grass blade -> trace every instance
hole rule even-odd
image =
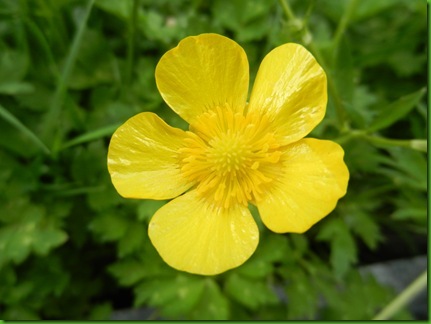
[[[65,149],[69,147],[88,142],[98,139],[103,137],[112,135],[115,130],[120,126],[120,124],[116,124],[114,125],[110,125],[93,131],[82,134],[64,144],[61,149]]]
[[[418,91],[402,97],[383,108],[381,112],[367,129],[368,132],[374,132],[387,127],[393,124],[397,121],[402,118],[410,112],[419,102],[422,98],[426,91],[426,89],[421,89]]]
[[[81,23],[76,33],[68,55],[63,69],[58,82],[52,103],[46,117],[43,138],[50,136],[54,136],[55,126],[58,122],[58,121],[63,103],[63,99],[65,94],[67,82],[69,78],[77,57],[78,52],[82,39],[92,8],[94,4],[95,0],[89,0],[86,7]]]
[[[2,106],[0,104],[0,116],[16,128],[23,133],[37,146],[45,153],[49,155],[51,154],[50,150],[48,148],[37,135],[28,128],[22,123],[12,114]]]

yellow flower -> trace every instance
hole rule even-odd
[[[146,199],[174,199],[159,209],[149,223],[149,237],[162,258],[174,268],[196,274],[213,275],[241,265],[254,253],[259,240],[259,230],[248,208],[248,203],[257,206],[263,223],[271,230],[278,233],[304,232],[334,209],[339,198],[346,193],[349,172],[343,161],[344,152],[338,144],[330,141],[304,138],[324,117],[327,100],[327,88],[326,75],[314,58],[303,46],[290,43],[275,48],[262,61],[248,103],[249,67],[245,52],[236,42],[216,34],[204,34],[183,39],[177,47],[167,52],[158,63],[155,74],[157,86],[165,102],[180,116],[190,124],[189,132],[169,126],[155,114],[148,112],[141,113],[131,118],[118,128],[111,140],[108,156],[108,166],[114,186],[123,197]]]

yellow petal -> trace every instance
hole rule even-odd
[[[117,190],[123,197],[130,198],[153,199],[167,199],[175,197],[189,189],[192,184],[188,183],[181,175],[177,154],[179,148],[183,147],[184,131],[171,127],[153,113],[145,112],[132,117],[116,130],[112,137],[109,147],[108,156],[108,169],[111,175],[112,182]]]
[[[257,111],[268,114],[273,120],[278,133],[284,138],[282,144],[292,143],[306,136],[323,118],[326,110],[327,98],[327,87],[326,74],[311,54],[305,48],[298,44],[288,43],[274,49],[265,57],[260,66],[256,78],[250,100],[249,111]]]
[[[157,86],[164,100],[177,114],[190,123],[200,114],[209,110],[228,105],[235,111],[243,111],[247,97],[249,78],[249,70],[247,58],[243,49],[235,42],[223,36],[215,34],[204,34],[197,36],[187,37],[180,42],[178,46],[164,54],[157,65],[155,74]]]
[[[245,206],[239,205],[226,209],[209,204],[197,196],[197,191],[193,190],[175,199],[158,210],[151,220],[149,227],[149,237],[162,258],[172,267],[180,270],[203,275],[215,275],[243,264],[254,252],[258,244],[259,234],[257,226],[249,211]]]
[[[344,151],[339,145],[331,141],[312,139],[306,138],[288,146],[283,157],[283,167],[284,171],[271,185],[271,189],[263,200],[257,204],[263,222],[271,230],[279,233],[292,232],[301,233],[305,231],[332,211],[335,207],[339,198],[345,195],[349,176],[348,170],[343,160]]]

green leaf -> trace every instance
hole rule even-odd
[[[412,189],[423,191],[427,191],[427,181],[426,177],[427,173],[427,162],[426,155],[420,152],[399,147],[394,147],[386,149],[391,154],[391,158],[387,158],[383,160],[383,164],[392,168],[381,166],[378,172],[389,177],[397,187],[401,187],[406,186]]]
[[[143,221],[149,221],[153,216],[158,209],[165,205],[167,201],[163,200],[143,200],[138,206],[137,210],[138,220]]]
[[[67,239],[67,234],[63,231],[53,226],[45,217],[43,208],[34,205],[30,205],[24,209],[22,218],[18,222],[9,224],[0,229],[0,267],[11,260],[15,263],[20,263],[27,258],[29,254],[33,251],[41,255],[46,255],[52,249],[64,243]]]
[[[120,1],[116,0],[96,0],[96,1],[95,5],[99,8],[108,12],[109,13],[125,20],[129,17],[131,11],[132,5],[132,1],[130,0],[124,0]]]
[[[144,263],[134,260],[123,260],[125,261],[120,261],[108,267],[108,271],[115,276],[121,285],[126,286],[131,286],[135,284],[147,276],[147,271]]]
[[[397,210],[393,213],[392,213],[391,217],[395,220],[410,220],[423,221],[423,223],[425,223],[427,218],[427,210],[425,205],[424,204],[423,208],[417,207],[405,208]]]
[[[107,241],[114,241],[118,240],[124,236],[127,230],[129,223],[127,220],[118,215],[110,214],[106,214],[104,215],[100,215],[95,218],[89,225],[89,229],[98,235],[102,242]]]
[[[336,288],[332,287],[334,291],[330,292],[331,288],[322,290],[328,305],[324,307],[322,314],[322,320],[368,320],[374,316],[383,306],[391,300],[392,294],[389,289],[381,285],[372,277],[368,275],[363,276],[357,271],[350,271],[342,284]]]
[[[370,132],[374,132],[387,127],[393,124],[402,118],[410,112],[419,102],[422,98],[426,92],[426,89],[420,89],[420,90],[408,95],[402,97],[396,101],[391,103],[383,108],[382,109],[379,115],[378,115],[367,129]]]
[[[336,277],[341,278],[347,273],[353,263],[357,262],[357,249],[356,244],[347,226],[342,220],[337,218],[338,219],[332,219],[323,224],[320,229],[317,239],[329,242],[331,247],[330,260],[332,266]]]
[[[200,277],[183,274],[179,274],[173,278],[158,278],[143,282],[135,288],[135,292],[136,296],[135,301],[135,305],[140,305],[146,303],[150,306],[155,307],[160,307],[164,316],[173,317],[187,314],[198,302],[204,290],[204,279]]]
[[[11,95],[19,95],[31,93],[35,90],[32,84],[25,82],[9,82],[7,83],[0,84],[0,94]]]
[[[120,240],[118,246],[118,254],[120,258],[135,252],[142,250],[146,240],[148,236],[146,227],[140,223],[134,222],[130,223],[124,235]]]
[[[261,237],[260,243],[256,251],[248,261],[236,270],[236,272],[249,278],[263,278],[270,274],[273,270],[273,262],[280,262],[292,256],[289,250],[287,238],[278,234],[270,233],[267,235]]]
[[[253,280],[242,277],[238,274],[233,271],[227,278],[225,283],[225,287],[226,293],[230,296],[235,300],[241,304],[252,310],[257,310],[260,306],[267,305],[275,304],[279,301],[273,290],[268,283],[261,281]]]
[[[229,320],[229,304],[228,300],[225,295],[221,292],[219,287],[214,279],[206,278],[204,281],[204,289],[200,298],[198,302],[193,309],[189,312],[189,318],[193,320]]]
[[[106,302],[94,306],[92,309],[88,319],[92,321],[109,320],[112,313],[112,306],[110,302]]]
[[[344,215],[349,217],[350,221],[349,225],[352,231],[360,237],[370,249],[375,249],[380,241],[382,241],[382,236],[378,224],[372,219],[371,215],[367,214],[368,213],[363,212],[359,209],[354,213],[350,215]]]
[[[288,314],[288,319],[297,320],[299,319],[310,320],[314,319],[318,304],[319,299],[318,296],[318,292],[313,282],[313,278],[308,277],[298,266],[290,266],[292,267],[287,267],[282,270],[288,274],[288,278],[289,280],[286,286],[285,291],[287,296],[288,304],[287,310]]]

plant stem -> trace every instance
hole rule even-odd
[[[417,296],[422,290],[426,288],[427,284],[427,270],[426,270],[420,275],[405,289],[390,303],[375,316],[372,320],[387,320],[397,313],[401,308],[405,306]]]
[[[337,27],[333,40],[333,48],[335,49],[338,45],[341,38],[344,33],[355,10],[358,2],[357,0],[350,0],[350,1],[347,8],[344,13]]]
[[[292,19],[292,20],[296,19],[296,18],[294,14],[286,0],[279,0],[279,2],[283,9],[288,19]]]
[[[418,139],[406,140],[390,139],[382,137],[370,135],[368,135],[362,134],[363,138],[374,144],[378,146],[397,146],[404,147],[417,150],[420,151],[426,152],[427,150],[427,142],[424,138],[423,140]]]

